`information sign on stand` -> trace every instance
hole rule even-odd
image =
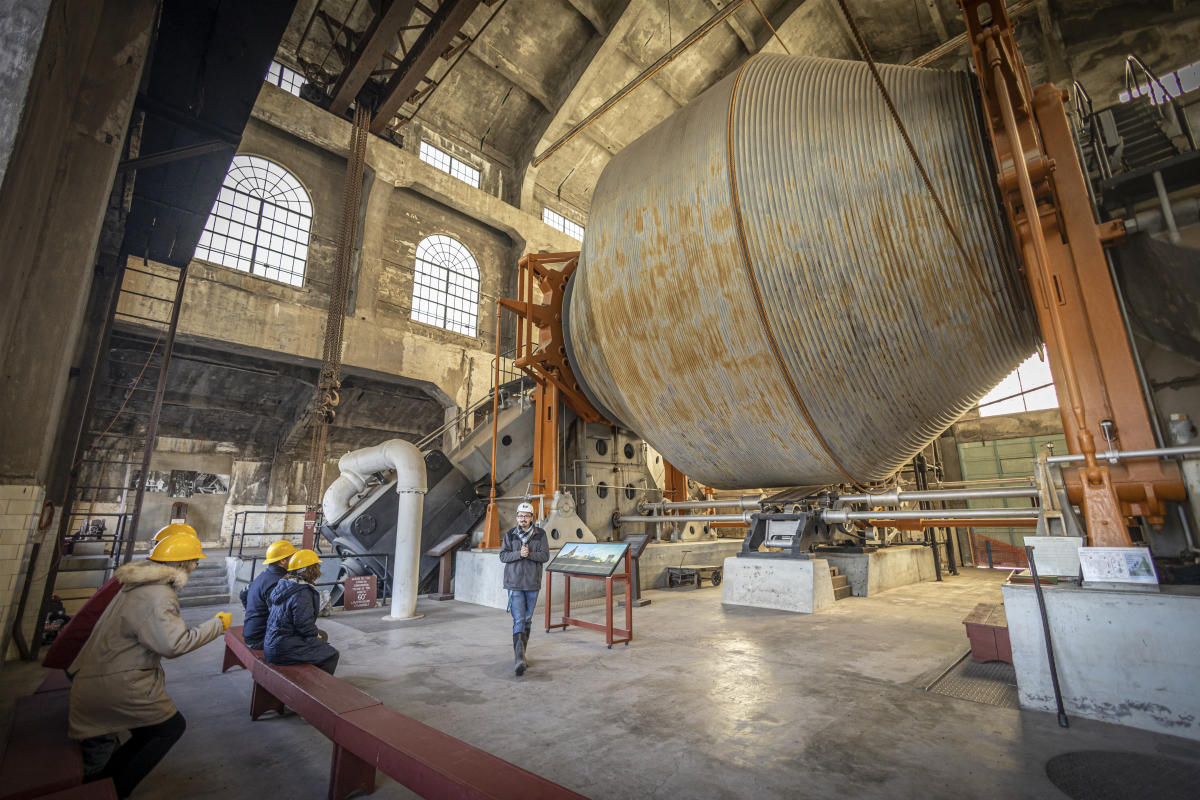
[[[629,547],[628,543],[571,543],[564,546],[546,566],[546,589],[545,618],[546,630],[575,626],[605,632],[607,645],[610,649],[614,643],[628,643],[632,638],[632,598]],[[605,584],[605,623],[601,624],[572,618],[570,614],[570,587],[572,578],[590,580],[603,580]],[[624,582],[625,629],[614,628],[613,613],[614,580]],[[564,595],[562,615],[558,622],[552,622],[552,586],[554,572],[564,577]],[[624,563],[624,572],[616,571]]]
[[[357,610],[375,608],[377,600],[377,580],[375,575],[348,576],[344,581],[344,587],[343,604],[344,610]]]
[[[628,535],[623,539],[629,547],[629,556],[631,560],[631,574],[633,601],[635,606],[642,607],[651,603],[649,599],[642,598],[640,592],[640,558],[650,539],[650,534],[641,533]]]

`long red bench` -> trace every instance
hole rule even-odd
[[[250,671],[254,684],[251,701],[252,720],[271,710],[282,712],[286,705],[334,743],[328,797],[341,800],[354,792],[372,793],[377,769],[424,797],[541,800],[584,797],[559,785],[388,708],[378,700],[311,665],[275,666],[266,663],[261,653],[246,646],[239,627],[231,627],[225,634],[226,648],[222,672],[239,663]]]
[[[0,800],[25,800],[29,798],[77,798],[116,799],[116,792],[110,779],[83,784],[83,765],[79,743],[67,738],[70,690],[70,683],[60,669],[49,675],[34,694],[15,700],[0,762]]]

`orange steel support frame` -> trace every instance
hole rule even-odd
[[[1107,465],[1097,459],[1097,436],[1107,449],[1137,450],[1158,447],[1102,247],[1120,238],[1119,224],[1097,225],[1066,117],[1067,94],[1048,84],[1032,90],[1003,0],[960,0],[980,87],[999,176],[998,183],[1012,230],[1016,236],[1055,381],[1069,451],[1085,455],[1084,467],[1064,471],[1069,499],[1082,507],[1091,545],[1118,546],[1130,544],[1126,518],[1144,516],[1159,525],[1165,515],[1164,500],[1185,500],[1185,490],[1177,465],[1152,458]],[[1105,441],[1105,426],[1113,436]]]
[[[535,428],[531,488],[538,517],[545,518],[549,503],[559,488],[559,405],[564,403],[586,421],[607,422],[582,393],[567,360],[562,327],[562,307],[566,287],[578,263],[578,252],[526,255],[518,263],[518,299],[502,298],[497,299],[496,334],[496,357],[493,381],[493,431],[492,462],[493,482],[481,548],[500,547],[499,516],[495,498],[496,427],[499,377],[501,310],[506,308],[518,315],[514,365],[534,378]]]

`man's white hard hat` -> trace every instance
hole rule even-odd
[[[526,512],[532,514],[534,513],[534,508],[530,503],[526,502],[522,502],[517,508],[517,513]]]

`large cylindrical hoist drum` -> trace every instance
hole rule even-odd
[[[829,484],[884,479],[919,452],[1037,347],[1039,335],[996,191],[995,169],[982,131],[973,75],[881,65],[880,71],[959,240],[941,217],[864,63],[760,54],[617,154],[607,165],[594,192],[579,267],[571,280],[565,322],[569,358],[582,387],[609,418],[635,431],[687,475],[718,488]]]

